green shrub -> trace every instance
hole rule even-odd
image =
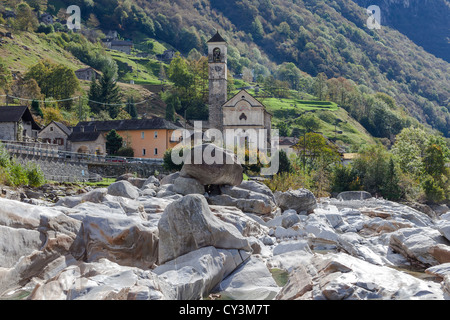
[[[9,154],[2,144],[0,142],[0,167],[6,168],[7,167],[10,165],[10,156]]]
[[[129,147],[121,147],[116,153],[116,154],[114,155],[123,157],[127,157],[131,158],[134,157],[134,152],[133,148]]]
[[[331,188],[332,192],[355,191],[362,190],[361,180],[356,171],[350,166],[336,165],[333,169],[332,173],[331,182]]]
[[[23,186],[28,185],[29,181],[28,180],[28,176],[26,168],[19,163],[17,161],[14,157],[10,164],[7,168],[8,173],[9,175],[9,179],[8,184],[15,187],[18,186]]]
[[[445,198],[446,196],[445,191],[438,181],[435,181],[432,176],[427,176],[423,182],[422,183],[422,187],[425,193],[427,201],[433,203],[437,203],[441,202],[446,199]]]
[[[183,163],[179,164],[180,165],[175,164],[172,160],[172,149],[170,148],[166,150],[163,157],[163,168],[168,171],[170,172],[174,171],[178,171],[182,169]],[[182,158],[184,154],[184,149],[182,148],[180,148],[179,150],[179,154]]]
[[[34,163],[28,163],[26,167],[26,171],[28,180],[28,185],[32,187],[38,187],[42,185],[46,182],[44,175],[40,167]]]

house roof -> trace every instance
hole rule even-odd
[[[208,43],[225,42],[226,42],[219,33],[218,30],[215,35],[208,41]]]
[[[91,67],[85,67],[87,68],[82,68],[75,71],[75,73],[80,72],[88,71],[89,70],[93,70],[93,71],[98,73],[100,72]]]
[[[74,126],[74,132],[80,132],[82,126],[85,132],[93,131],[108,132],[114,129],[117,131],[147,130],[158,129],[162,129],[175,130],[183,128],[173,123],[162,118],[155,117],[151,119],[137,119],[123,120],[101,121],[91,121],[79,122],[75,128]]]
[[[298,138],[294,137],[279,137],[279,145],[283,145],[292,146],[296,144],[299,140]]]
[[[41,130],[41,128],[35,121],[30,111],[27,106],[0,106],[0,122],[19,122],[22,118],[22,121],[31,122],[33,130]]]
[[[133,46],[133,42],[129,41],[116,40],[112,40],[111,43],[112,46],[131,46],[129,47]]]
[[[83,142],[96,141],[100,135],[102,133],[100,132],[93,131],[89,132],[72,132],[68,138],[69,141],[74,142]]]
[[[60,122],[54,121],[52,121],[49,125],[52,123],[53,123],[59,127],[63,132],[69,136],[72,132],[67,126]]]

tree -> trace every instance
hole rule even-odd
[[[257,16],[252,23],[251,28],[251,33],[253,37],[253,39],[257,41],[262,39],[264,36],[264,30],[261,22]]]
[[[294,147],[294,148],[302,152],[297,160],[302,162],[303,167],[305,170],[307,165],[311,169],[316,169],[320,167],[327,167],[334,163],[340,162],[340,156],[336,146],[332,144],[328,144],[327,141],[321,134],[308,132],[304,134],[304,136],[300,138],[298,142]]]
[[[23,2],[17,5],[16,10],[16,16],[14,25],[16,29],[24,31],[30,31],[34,30],[37,26],[38,25],[38,21],[30,6],[27,3]]]
[[[297,90],[299,89],[299,85],[301,77],[301,71],[292,63],[287,63],[285,62],[278,68],[277,73],[277,78],[282,81],[287,81],[290,85],[292,89]]]
[[[381,194],[389,200],[397,200],[402,197],[403,193],[399,185],[400,181],[399,173],[397,167],[396,169],[395,163],[392,157],[390,157],[385,179],[380,188]]]
[[[315,115],[308,113],[307,114],[303,114],[300,118],[296,120],[297,124],[301,125],[307,132],[316,131],[320,128],[320,121]]]
[[[12,77],[11,72],[3,60],[0,57],[0,90],[4,89],[8,89],[9,86],[12,80]]]
[[[113,129],[107,134],[106,139],[106,147],[108,154],[113,155],[115,155],[122,146],[123,142],[123,138],[116,132],[117,131]]]
[[[281,122],[277,124],[277,128],[279,131],[279,136],[282,137],[288,137],[290,136],[290,132],[289,125],[285,122]]]
[[[327,76],[323,73],[319,73],[315,79],[313,86],[314,92],[314,93],[318,98],[320,100],[324,100],[326,96],[327,90],[327,86],[326,84],[327,80]]]
[[[416,178],[420,177],[423,171],[423,166],[422,157],[425,151],[427,145],[428,135],[422,128],[411,128],[404,128],[396,137],[395,142],[391,150],[395,161],[399,164],[399,168],[405,173],[410,174]]]
[[[25,75],[26,80],[32,79],[36,80],[37,84],[38,84],[42,94],[46,97],[53,97],[54,99],[61,100],[71,98],[80,87],[78,78],[76,76],[73,70],[61,64],[56,64],[48,60],[40,60],[37,64],[33,65]],[[67,109],[72,105],[72,100],[61,102],[62,106]]]
[[[170,63],[168,72],[169,80],[173,82],[175,86],[180,89],[183,88],[186,92],[190,88],[193,83],[193,76],[189,71],[186,63],[179,53],[176,53],[175,57]]]
[[[168,103],[166,107],[165,119],[173,122],[175,119],[175,107],[173,103]],[[179,105],[179,100],[180,99],[176,98],[176,101]]]
[[[134,103],[134,99],[131,95],[127,100],[126,109],[127,113],[131,116],[132,119],[137,119],[138,117],[137,109],[136,108],[136,104]]]
[[[114,70],[111,68],[106,68],[103,73],[98,82],[94,79],[91,84],[90,90],[88,95],[90,100],[91,100],[89,104],[93,113],[98,113],[101,111],[107,111],[112,119],[116,118],[120,111],[120,102],[122,96],[119,88],[116,82],[114,74]]]
[[[285,151],[284,150],[280,150],[279,153],[279,169],[278,173],[289,172],[293,171],[292,170],[291,162],[290,161]]]
[[[25,2],[27,2],[31,8],[32,8],[36,11],[45,11],[47,7],[48,3],[48,1],[46,0],[25,0]]]
[[[442,175],[446,174],[446,160],[441,146],[433,144],[426,148],[423,160],[425,173],[432,177],[436,180],[440,180]]]
[[[42,119],[44,116],[44,115],[39,105],[39,101],[37,100],[33,100],[31,104],[31,108],[34,114],[41,117]]]

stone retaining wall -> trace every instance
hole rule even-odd
[[[128,173],[132,173],[137,175],[137,177],[143,178],[147,178],[151,175],[155,175],[155,172],[162,173],[167,173],[162,166],[162,164],[151,163],[97,163],[88,165],[89,173],[94,173],[98,174],[103,177],[118,177],[123,174]]]
[[[16,156],[19,163],[26,164],[29,162],[35,163],[40,167],[43,172],[46,179],[51,181],[66,182],[87,181],[89,178],[89,169],[87,163],[68,161],[64,159],[54,158],[22,156]]]
[[[46,179],[49,180],[61,182],[78,182],[88,181],[90,174],[97,174],[103,177],[116,178],[125,173],[132,173],[141,178],[146,178],[157,173],[167,173],[160,163],[113,163],[109,162],[105,163],[92,163],[76,161],[72,161],[68,159],[49,157],[44,157],[21,154],[15,154],[17,160],[24,165],[30,162],[36,163],[42,170]]]

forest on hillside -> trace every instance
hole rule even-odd
[[[304,0],[233,0],[229,1],[181,0],[158,1],[146,0],[81,0],[71,1],[59,0],[60,4],[77,4],[81,6],[84,20],[97,21],[103,30],[113,29],[119,31],[124,38],[135,39],[151,37],[168,44],[186,56],[193,49],[204,54],[206,41],[219,29],[229,44],[229,68],[235,75],[250,71],[254,77],[265,77],[275,73],[282,63],[291,62],[305,74],[314,77],[323,72],[328,79],[342,77],[352,81],[367,92],[383,92],[393,97],[400,107],[415,118],[450,136],[450,111],[449,64],[426,51],[399,32],[385,25],[381,30],[369,30],[366,25],[367,16],[364,9],[351,0],[320,1]]]

